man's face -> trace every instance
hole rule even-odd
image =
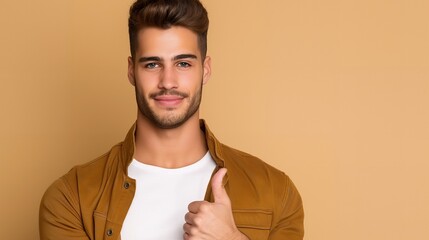
[[[139,109],[139,115],[146,118],[155,125],[160,128],[167,129],[178,127],[192,117],[198,117],[198,111],[201,99],[202,89],[202,85],[206,83],[211,73],[209,56],[203,60],[198,45],[198,38],[196,34],[190,30],[183,27],[172,27],[168,29],[162,29],[151,27],[140,30],[138,34],[138,46],[134,60],[130,57],[128,61],[128,77],[130,81],[135,87],[137,104]]]

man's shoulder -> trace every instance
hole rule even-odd
[[[250,209],[266,210],[270,214],[274,214],[276,218],[284,207],[286,199],[290,198],[297,202],[300,202],[300,197],[295,187],[289,177],[282,171],[274,167],[257,157],[250,154],[222,144],[219,148],[221,154],[226,168],[228,169],[227,182],[226,187],[230,198],[233,204],[234,209],[245,212],[245,214],[252,214],[247,211]]]
[[[121,171],[121,163],[120,159],[122,143],[118,143],[111,148],[108,152],[86,163],[72,167],[69,171],[51,184],[45,192],[41,202],[41,206],[46,209],[55,207],[65,201],[69,202],[73,211],[80,211],[84,214],[92,214],[92,207],[93,200],[98,198],[98,197],[109,182],[117,175],[118,171]],[[91,211],[85,211],[89,209]]]
[[[288,189],[292,183],[289,177],[283,172],[257,157],[237,149],[222,144],[220,148],[222,152],[222,155],[225,166],[228,170],[228,184],[235,192],[231,195],[236,195],[235,197],[240,198],[244,196],[272,196],[276,193],[281,193]]]
[[[109,151],[94,159],[88,162],[74,166],[65,174],[59,179],[74,189],[78,187],[77,185],[85,186],[87,188],[92,186],[97,187],[102,183],[104,177],[106,177],[106,174],[110,174],[117,171],[117,170],[121,164],[120,157],[121,153],[122,141],[112,147]]]
[[[226,168],[230,168],[234,171],[239,171],[246,172],[249,174],[256,174],[255,177],[265,176],[268,177],[284,177],[285,173],[269,164],[263,160],[251,154],[223,144],[220,144],[221,153],[224,161]]]

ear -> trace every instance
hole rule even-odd
[[[134,64],[133,59],[132,57],[128,57],[128,79],[130,83],[134,86],[135,86],[136,82],[135,84],[135,79]]]
[[[210,56],[206,56],[204,61],[203,64],[203,84],[206,84],[208,81],[211,75],[211,60]]]

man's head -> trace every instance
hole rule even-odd
[[[138,0],[130,7],[130,14],[128,22],[129,31],[130,49],[132,58],[135,59],[135,53],[139,46],[138,45],[137,37],[139,30],[140,30],[146,27],[154,27],[163,29],[167,29],[174,26],[180,26],[188,29],[197,34],[199,47],[201,52],[202,59],[204,60],[207,50],[207,36],[209,21],[206,9],[203,6],[198,0]]]
[[[159,128],[168,129],[179,127],[190,119],[198,120],[198,113],[202,92],[202,85],[208,81],[211,71],[210,57],[206,56],[206,41],[208,22],[206,11],[198,0],[139,0],[131,7],[129,25],[131,49],[132,56],[128,60],[128,77],[131,84],[135,86],[137,104],[139,112],[138,118],[151,123]]]

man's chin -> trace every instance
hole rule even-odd
[[[172,129],[177,128],[183,125],[188,119],[171,120],[167,120],[163,119],[161,120],[153,120],[152,123],[156,126],[161,129]]]
[[[180,109],[176,108],[168,109],[161,109],[154,107],[143,108],[143,109],[139,107],[139,115],[142,116],[154,126],[160,129],[172,129],[180,127],[184,124],[191,118],[197,114],[199,108],[199,104],[198,106],[188,109]]]

